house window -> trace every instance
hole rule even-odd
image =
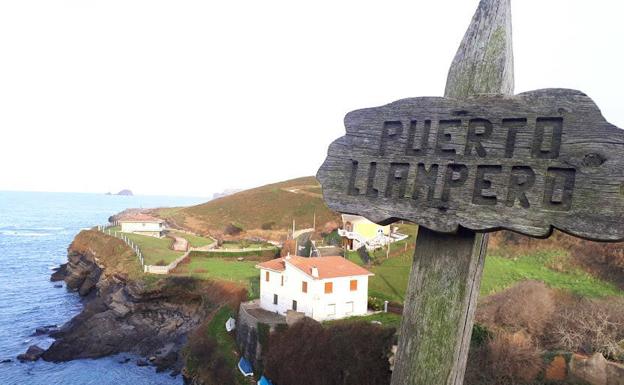
[[[273,300],[273,304],[276,305],[278,304],[278,295],[276,294],[274,294]]]
[[[324,291],[326,294],[330,294],[333,293],[333,283],[331,282],[326,282],[324,286]]]
[[[297,311],[297,302],[298,301],[294,300],[292,302],[292,309],[293,311]]]
[[[351,280],[350,283],[350,291],[357,291],[358,285],[358,281],[356,280]]]
[[[268,282],[269,282],[269,272],[267,272],[269,271],[265,272],[265,281]]]
[[[282,274],[281,279],[281,286],[284,286],[284,277]]]
[[[336,312],[336,305],[334,304],[329,304],[327,307],[327,316],[335,316]]]
[[[308,286],[307,282],[303,281],[302,284],[302,291],[303,293],[307,293],[308,289]]]
[[[345,305],[345,313],[348,315],[353,313],[354,305],[354,303],[352,302],[347,302]]]

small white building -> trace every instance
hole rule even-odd
[[[339,256],[308,258],[293,256],[289,256],[265,262],[256,266],[260,271],[260,308],[283,315],[289,310],[297,311],[318,321],[337,319],[353,316],[366,314],[368,301],[368,278],[374,274],[344,258]]]
[[[138,234],[160,238],[164,236],[164,231],[165,229],[163,220],[144,214],[132,214],[134,215],[125,216],[117,221],[121,227],[121,232]]]

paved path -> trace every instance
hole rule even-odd
[[[184,251],[184,252],[188,250],[188,241],[185,239],[181,237],[173,236],[174,240],[175,239],[174,243],[172,247],[174,251]]]

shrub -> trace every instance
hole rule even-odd
[[[294,240],[288,240],[283,242],[282,248],[280,252],[280,257],[284,257],[288,255],[296,255],[296,241]]]
[[[510,385],[531,384],[542,371],[544,367],[542,353],[530,337],[521,332],[513,334],[500,332],[491,338],[482,346],[471,349],[465,380],[465,385]]]
[[[163,259],[158,260],[155,264],[157,266],[166,266],[169,264]]]
[[[589,299],[578,299],[568,303],[556,316],[546,338],[553,348],[565,349],[570,351],[591,354],[598,352],[602,353],[605,357],[615,360],[624,361],[624,299],[593,300]]]
[[[311,319],[305,319],[284,330],[276,331],[270,334],[268,347],[263,358],[265,373],[275,384],[320,385],[381,385],[388,384],[390,380],[390,368],[388,359],[393,342],[394,328],[386,328],[364,322],[339,323],[324,327]]]
[[[477,322],[482,325],[494,330],[501,328],[511,332],[524,331],[535,337],[542,336],[546,328],[554,315],[556,307],[554,291],[541,282],[533,281],[524,281],[500,293],[492,295],[482,300],[477,310]]]
[[[472,346],[478,347],[482,346],[492,338],[492,334],[487,327],[479,324],[475,323],[473,327],[471,338],[471,342]]]
[[[384,300],[376,297],[368,297],[368,308],[375,311],[380,311],[384,309]]]
[[[307,256],[306,257],[310,256],[311,251],[312,247],[312,243],[311,240],[307,240],[304,245],[303,256]]]
[[[235,259],[240,257],[247,258],[255,257],[263,260],[275,258],[279,255],[279,249],[276,247],[258,251],[254,250],[249,250],[232,252],[215,250],[211,251],[193,251],[189,253],[189,258],[230,258]]]
[[[228,235],[232,236],[240,234],[243,230],[244,229],[240,226],[232,223],[225,227],[224,232],[227,236]]]
[[[207,334],[206,327],[200,327],[191,337],[185,350],[186,366],[190,373],[198,377],[201,383],[208,385],[227,384],[234,384],[235,380],[232,369],[225,358],[219,352],[218,342],[212,337]]]
[[[271,230],[275,226],[275,222],[273,221],[265,223],[264,222],[261,226],[261,229],[264,230]]]
[[[560,238],[567,243],[574,259],[587,270],[603,278],[614,282],[620,285],[624,289],[624,243],[601,243],[571,238],[573,237],[561,235]]]
[[[326,245],[339,246],[341,245],[342,239],[339,234],[337,230],[335,230],[325,236],[324,238],[324,242]]]

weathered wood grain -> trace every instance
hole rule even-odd
[[[462,385],[464,377],[488,241],[488,233],[479,233],[460,227],[456,234],[443,234],[420,226],[407,292],[396,363],[392,378],[392,385]],[[461,98],[478,93],[498,93],[512,95],[514,84],[510,4],[508,0],[496,1],[482,0],[478,9],[457,53],[449,72],[445,96]],[[499,31],[498,36],[504,36],[504,40],[492,45],[491,37],[494,31]],[[483,47],[495,47],[487,55],[481,54]]]
[[[551,234],[553,227],[582,238],[605,241],[624,240],[624,131],[608,123],[594,102],[582,92],[562,89],[546,89],[513,96],[494,95],[469,97],[461,99],[424,97],[401,100],[382,107],[363,109],[349,113],[345,119],[347,135],[331,144],[327,158],[318,174],[328,205],[336,211],[363,215],[376,222],[389,224],[398,218],[409,220],[441,232],[456,232],[459,225],[477,231],[508,229],[531,236],[544,237]]]
[[[456,234],[447,234],[435,232],[420,226],[418,234],[417,245],[407,290],[395,366],[391,385],[461,385],[463,381],[470,340],[487,244],[487,234],[477,234],[470,230],[461,228]]]
[[[421,226],[418,233],[413,265],[410,274],[396,363],[392,378],[392,385],[459,385],[463,383],[488,241],[488,235],[459,227],[456,234],[443,234]],[[508,0],[497,1],[483,0],[480,5],[464,38],[449,71],[445,96],[461,98],[480,93],[495,93],[513,95],[514,83],[510,4]],[[505,38],[493,44],[492,36]],[[492,47],[486,56],[483,47]]]
[[[450,67],[444,96],[454,98],[482,94],[499,94],[514,95],[514,63],[512,37],[511,12],[510,0],[489,0],[481,1],[476,12]]]

